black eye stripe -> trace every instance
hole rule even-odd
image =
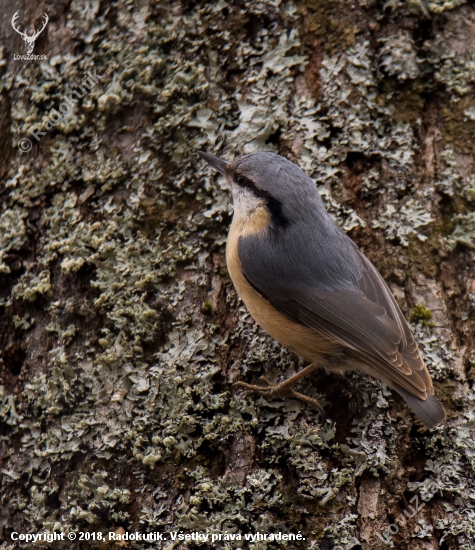
[[[240,175],[239,174],[236,178],[236,182],[239,186],[244,187],[248,187],[252,189],[256,188],[255,184],[248,178],[244,176]]]
[[[247,188],[253,192],[256,196],[264,199],[268,209],[276,226],[287,226],[289,222],[283,213],[282,205],[281,202],[266,191],[257,187],[253,181],[245,176],[236,174],[235,179],[236,184],[243,188]]]
[[[249,178],[243,175],[236,175],[235,182],[241,187],[250,189],[256,196],[267,199],[270,195],[265,191],[257,187],[253,181]]]

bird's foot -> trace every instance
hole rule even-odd
[[[275,396],[280,395],[284,397],[291,397],[302,401],[306,403],[316,410],[317,410],[320,415],[322,423],[326,421],[326,416],[324,410],[317,400],[289,388],[288,380],[276,385],[268,380],[264,375],[259,378],[267,384],[267,387],[258,386],[239,381],[232,386],[251,391],[256,391],[267,396]]]

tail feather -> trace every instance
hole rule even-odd
[[[440,402],[435,395],[430,395],[424,400],[421,399],[413,395],[397,384],[392,383],[394,388],[403,398],[408,405],[418,417],[425,426],[429,428],[434,428],[442,423],[446,420],[446,414],[444,409]]]

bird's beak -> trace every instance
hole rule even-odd
[[[211,154],[205,152],[199,151],[198,153],[203,160],[204,160],[215,169],[225,176],[229,176],[227,169],[230,163]]]

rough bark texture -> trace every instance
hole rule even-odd
[[[257,541],[251,548],[350,548],[475,549],[475,417],[473,316],[475,301],[474,255],[475,241],[475,5],[462,0],[254,1],[39,1],[18,0],[5,9],[1,24],[0,137],[1,216],[0,221],[0,422],[0,537],[3,549],[19,547],[11,533],[161,531],[169,539],[155,548],[248,548],[248,541],[172,542],[168,533],[175,531],[223,534],[301,532],[306,541]],[[244,152],[274,149],[297,163],[315,179],[329,210],[381,271],[410,321],[449,417],[445,427],[426,431],[397,395],[364,375],[336,376],[320,372],[305,383],[305,392],[320,399],[330,420],[321,426],[315,412],[298,402],[232,393],[235,380],[256,381],[262,374],[279,381],[304,365],[257,328],[235,293],[226,271],[224,249],[231,211],[218,179],[195,154],[200,148],[230,159]],[[47,60],[14,60],[14,54],[25,54],[23,41],[9,23],[18,8],[22,29],[38,28],[45,11],[51,19],[34,47]],[[99,79],[60,121],[51,115],[81,82],[88,71]],[[44,545],[59,548],[107,548],[107,543],[69,542]],[[38,142],[28,131],[36,123],[46,132]],[[17,144],[24,138],[32,140],[32,151],[22,153]],[[123,547],[146,548],[146,543],[124,543]]]

